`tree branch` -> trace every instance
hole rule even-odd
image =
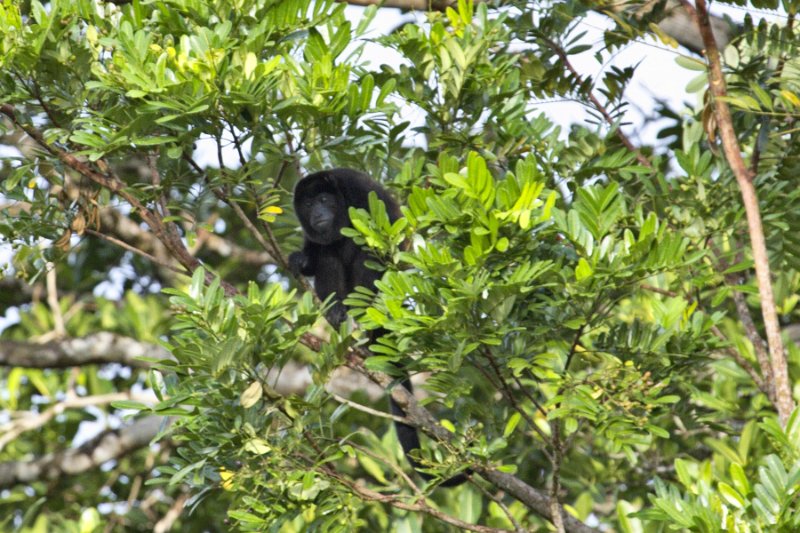
[[[154,533],[166,533],[172,530],[174,523],[180,516],[189,497],[187,493],[182,493],[177,498],[166,514],[156,523],[153,529]]]
[[[137,341],[131,338],[108,332],[101,332],[85,337],[52,341],[41,344],[8,340],[0,340],[0,366],[35,368],[64,368],[94,364],[118,363],[137,368],[148,368],[150,364],[138,358],[143,357],[158,359],[168,359],[172,357],[167,350],[158,345]]]
[[[80,447],[47,455],[30,461],[17,461],[0,463],[0,490],[19,484],[26,484],[41,480],[55,481],[64,477],[77,475],[98,467],[107,461],[120,458],[148,445],[157,434],[160,426],[166,419],[160,416],[151,416],[139,420],[123,428],[104,432]]]
[[[469,467],[494,484],[514,497],[544,518],[550,519],[552,511],[550,496],[530,486],[514,476],[483,465],[470,464]],[[415,397],[404,387],[392,387],[391,392],[391,397],[403,410],[406,414],[406,423],[417,428],[438,441],[446,443],[451,441],[453,435],[438,423],[435,417],[418,403]],[[360,355],[351,351],[347,356],[346,362],[349,367],[363,373],[377,384],[388,390],[394,384],[395,380],[386,374],[370,371],[364,367],[364,358]],[[564,526],[567,531],[581,533],[596,533],[597,530],[586,525],[559,506],[563,518]]]
[[[714,110],[726,160],[735,176],[741,192],[746,214],[759,291],[762,312],[770,353],[771,366],[775,389],[775,404],[781,423],[785,424],[794,407],[789,384],[787,363],[785,357],[773,292],[767,251],[757,194],[753,181],[753,177],[745,164],[734,128],[731,112],[724,99],[727,93],[727,88],[722,69],[721,60],[709,18],[705,0],[696,0],[696,10],[687,0],[683,0],[683,4],[687,11],[692,14],[702,35],[708,61],[710,83],[709,90],[713,97]]]
[[[758,332],[744,294],[735,289],[732,296],[738,315],[747,337],[753,346],[763,378],[760,382],[760,387],[765,393],[771,403],[776,404],[775,385],[772,375],[771,363],[767,344]],[[721,251],[714,246],[713,242],[709,240],[709,244],[717,258],[720,270],[724,272],[729,269],[730,265]],[[743,281],[742,276],[732,273],[724,276],[727,283],[733,286],[739,286]],[[735,261],[739,263],[744,259],[740,250],[736,255]],[[742,368],[749,372],[740,359],[736,359]],[[718,337],[725,339],[719,331]],[[738,354],[734,349],[730,349],[734,352]],[[756,370],[750,367],[753,372]],[[734,246],[738,248],[738,244]]]
[[[586,91],[586,96],[590,101],[594,107],[614,130],[617,137],[620,141],[629,151],[635,155],[637,160],[641,165],[650,169],[654,168],[652,164],[633,143],[621,129],[604,105],[600,101],[591,89]],[[567,54],[559,44],[547,38],[540,36],[543,41],[556,55],[563,63],[566,68],[576,80],[575,87],[580,88],[583,84],[583,78],[571,63]]]
[[[130,392],[126,392],[92,396],[70,397],[63,401],[53,404],[43,411],[27,413],[26,416],[18,417],[12,412],[12,421],[0,427],[0,450],[24,433],[40,428],[55,417],[69,409],[77,409],[92,406],[105,405],[117,401],[136,399],[140,401],[152,400],[152,398],[134,394]]]
[[[96,364],[117,363],[136,368],[150,368],[152,363],[139,358],[160,359],[172,359],[171,354],[160,345],[145,342],[108,332],[100,332],[86,337],[59,340],[42,343],[0,340],[0,367],[44,368],[57,369]],[[304,394],[313,383],[313,376],[309,367],[290,360],[284,366],[267,369],[264,379],[280,395]],[[341,366],[333,372],[325,386],[328,393],[347,398],[357,391],[365,392],[372,401],[384,397],[385,391],[360,373]],[[423,380],[415,376],[415,384]]]
[[[158,213],[147,208],[128,188],[126,183],[119,178],[103,160],[98,160],[94,163],[97,169],[74,155],[47,142],[41,132],[32,126],[23,124],[18,118],[12,105],[2,104],[0,108],[0,114],[6,115],[15,125],[26,133],[41,147],[69,168],[99,185],[118,195],[134,208],[176,260],[190,272],[194,272],[201,265],[200,261],[189,253],[179,236],[175,224],[171,222],[166,222]],[[238,293],[235,287],[224,281],[219,282],[228,296]],[[215,277],[212,272],[206,271],[206,281],[211,282]]]
[[[756,385],[768,398],[772,399],[770,388],[749,361],[742,356],[734,347],[727,347],[723,350],[749,375]],[[729,342],[724,333],[720,330],[718,326],[712,326],[712,333],[724,342]]]

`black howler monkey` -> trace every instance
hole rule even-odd
[[[335,294],[333,306],[327,314],[328,321],[336,328],[346,319],[346,308],[342,301],[358,286],[374,289],[375,283],[381,276],[380,272],[368,268],[365,263],[370,257],[369,252],[355,244],[353,240],[342,235],[340,230],[351,225],[348,211],[350,207],[368,209],[368,197],[370,192],[375,192],[379,199],[384,202],[391,223],[402,217],[398,203],[383,186],[362,172],[340,168],[313,173],[298,181],[294,191],[294,203],[295,211],[304,231],[305,242],[301,251],[292,253],[289,258],[289,265],[293,273],[314,277],[314,287],[321,300]],[[397,435],[406,456],[413,467],[420,466],[409,455],[413,450],[421,448],[417,428],[399,422],[395,424]],[[454,486],[466,482],[466,477],[460,474],[441,483],[441,486]],[[390,396],[391,412],[398,416],[406,416],[402,409]],[[412,384],[405,375],[400,383],[413,393]],[[427,474],[420,473],[425,479],[431,479]],[[380,336],[379,331],[372,339]]]

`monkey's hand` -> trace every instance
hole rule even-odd
[[[292,252],[288,259],[290,272],[291,271],[294,276],[306,275],[310,275],[309,269],[310,265],[309,256],[303,252]]]
[[[340,302],[336,301],[330,309],[326,312],[326,318],[331,325],[335,328],[338,328],[341,324],[347,320],[347,307]]]

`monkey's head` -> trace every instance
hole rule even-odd
[[[327,171],[323,171],[308,175],[297,183],[294,192],[294,205],[296,214],[308,239],[318,244],[327,245],[344,238],[341,234],[341,229],[350,224],[347,204],[334,176]]]

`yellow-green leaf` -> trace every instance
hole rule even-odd
[[[263,394],[263,388],[260,382],[253,382],[241,395],[240,400],[240,404],[245,408],[249,408],[256,404],[261,398]]]
[[[244,66],[244,73],[246,78],[251,79],[257,65],[258,61],[256,55],[252,52],[248,52],[245,59]]]
[[[585,258],[580,258],[578,265],[576,269],[576,277],[577,281],[581,281],[585,279],[590,277],[593,273],[592,268],[588,262]]]
[[[253,438],[246,442],[244,446],[244,449],[249,452],[256,455],[263,455],[268,453],[271,451],[271,447],[269,445],[265,440],[258,438]]]

